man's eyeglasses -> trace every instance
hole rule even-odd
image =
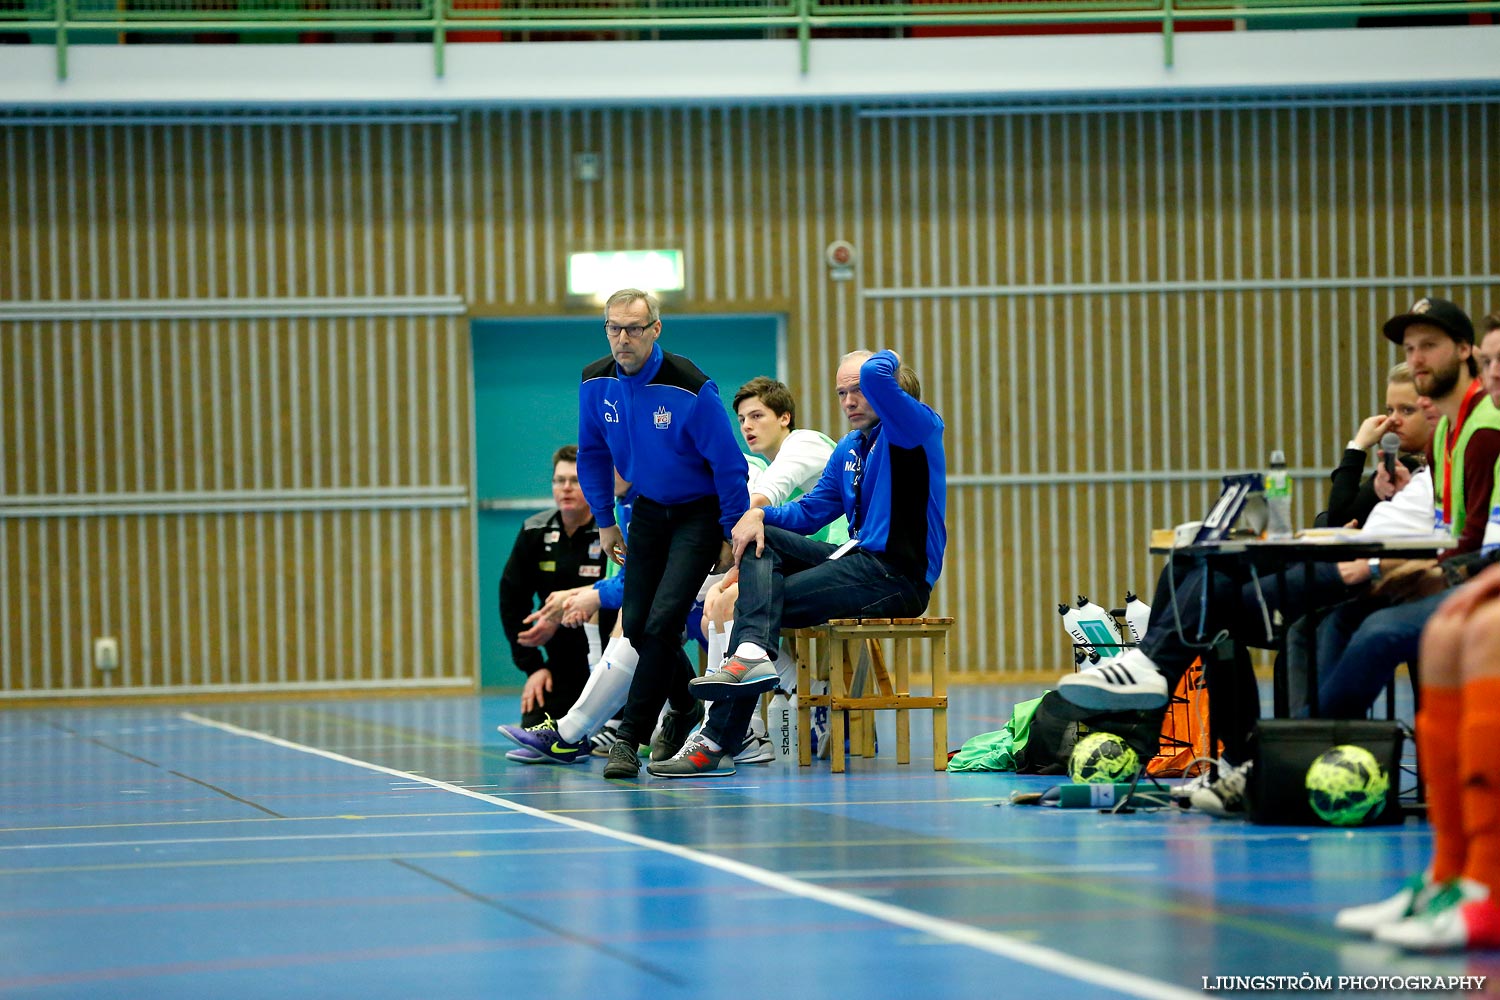
[[[580,480],[576,477],[572,477],[554,476],[551,481],[553,486],[558,487],[576,487],[580,485]]]
[[[632,340],[639,340],[656,324],[632,325],[624,326],[611,323],[605,323],[605,331],[608,338],[615,339],[625,337]]]

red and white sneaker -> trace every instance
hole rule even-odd
[[[735,657],[730,658],[720,667],[690,681],[689,688],[694,697],[707,701],[750,696],[773,690],[779,679],[773,660],[766,658]]]
[[[1500,949],[1500,906],[1490,898],[1490,887],[1463,877],[1451,884],[1433,901],[1426,913],[1377,928],[1373,935],[1377,941],[1400,947],[1407,951],[1442,952]]]

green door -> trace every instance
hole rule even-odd
[[[608,353],[601,317],[582,318],[478,319],[471,322],[477,467],[481,685],[488,687],[520,685],[523,676],[514,668],[498,614],[498,583],[516,535],[526,517],[550,505],[550,457],[559,445],[576,442],[578,390],[582,368]],[[727,411],[736,388],[756,375],[780,375],[784,317],[764,314],[723,316],[664,316],[660,347],[689,358],[717,383]]]

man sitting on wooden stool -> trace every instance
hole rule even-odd
[[[851,430],[838,444],[814,489],[786,505],[750,509],[733,528],[732,542],[740,576],[729,660],[689,685],[696,697],[715,702],[706,724],[670,759],[649,765],[650,774],[669,778],[734,774],[733,760],[759,696],[778,682],[774,659],[782,628],[818,625],[833,617],[918,617],[925,609],[941,569],[945,544],[946,465],[942,418],[920,400],[920,385],[914,372],[894,351],[854,351],[843,358],[836,375],[837,392]],[[804,537],[843,515],[849,520],[851,540],[840,546]]]

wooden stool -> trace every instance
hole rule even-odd
[[[895,710],[898,764],[910,764],[910,709],[925,709],[933,712],[934,770],[947,770],[947,634],[954,624],[954,618],[899,618],[895,619],[834,619],[821,626],[784,630],[783,635],[790,644],[798,669],[797,717],[800,765],[811,765],[811,718],[813,708],[828,707],[831,772],[845,772],[845,710],[850,711],[850,751],[854,756],[874,754],[874,710]],[[931,696],[913,696],[910,692],[910,641],[930,639],[932,654]],[[894,678],[883,660],[882,639],[894,640]],[[828,694],[811,695],[813,678],[828,680]]]

